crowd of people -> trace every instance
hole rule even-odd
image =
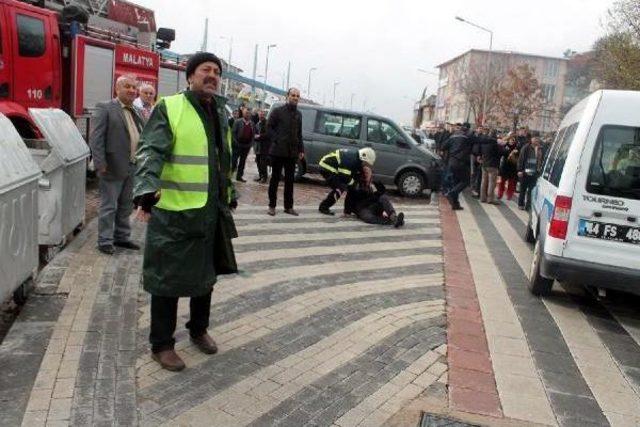
[[[477,126],[473,131],[466,122],[446,126],[441,126],[431,132],[430,136],[435,142],[435,149],[443,157],[444,167],[442,190],[453,210],[460,210],[459,195],[467,186],[471,186],[471,194],[483,203],[496,204],[505,197],[511,201],[518,188],[518,207],[523,210],[529,210],[531,203],[531,191],[538,177],[541,173],[548,146],[539,135],[533,134],[524,126],[515,131],[502,133],[483,125]]]

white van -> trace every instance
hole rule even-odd
[[[535,243],[529,286],[530,291],[537,296],[550,292],[554,280],[607,289],[615,289],[640,295],[640,92],[603,90],[594,93],[572,108],[563,120],[546,160],[543,172],[532,192],[532,207],[525,239]]]

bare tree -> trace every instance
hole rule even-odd
[[[538,116],[542,113],[545,105],[545,98],[542,93],[541,87],[535,75],[534,70],[531,66],[524,64],[509,70],[505,79],[502,81],[497,90],[496,95],[498,110],[495,119],[498,125],[505,127],[511,127],[515,130],[519,124],[524,123]]]
[[[461,89],[465,96],[469,104],[470,109],[475,119],[477,125],[481,124],[483,117],[490,118],[497,105],[497,99],[496,94],[501,80],[504,76],[499,74],[497,67],[493,64],[491,68],[492,73],[487,73],[489,68],[487,63],[473,63],[469,65],[462,82]],[[483,111],[485,90],[487,94],[486,111]]]

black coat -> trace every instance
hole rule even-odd
[[[480,155],[482,159],[482,166],[485,167],[498,168],[500,164],[500,160],[502,156],[506,151],[504,147],[499,144],[496,139],[487,136],[480,139]]]
[[[269,154],[276,157],[297,158],[300,153],[304,153],[304,147],[302,137],[302,116],[299,110],[295,107],[286,104],[272,110],[269,116],[267,125],[269,138],[271,144]]]
[[[472,150],[472,141],[464,133],[456,133],[446,140],[443,145],[442,148],[445,154],[446,162],[447,166],[451,168],[458,169],[464,168],[468,169],[470,164],[470,157]]]
[[[267,130],[267,123],[266,118],[265,120],[259,121],[256,125],[256,135],[254,141],[254,151],[256,155],[265,155],[269,153],[269,148],[270,144],[268,135]]]

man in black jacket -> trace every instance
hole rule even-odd
[[[502,145],[500,145],[496,139],[487,134],[482,137],[480,141],[480,152],[481,172],[482,176],[481,180],[480,197],[480,202],[487,202],[491,204],[497,204],[494,197],[501,156],[506,153]]]
[[[267,167],[268,159],[267,159],[269,148],[269,141],[267,131],[267,122],[264,109],[258,112],[258,121],[256,125],[256,134],[254,140],[254,151],[256,158],[256,162],[259,174],[254,181],[266,184],[268,176]]]
[[[268,214],[274,217],[277,200],[277,191],[283,168],[284,168],[284,212],[298,217],[298,212],[293,209],[293,186],[296,162],[304,158],[304,147],[302,137],[302,116],[297,107],[300,97],[299,89],[292,88],[287,91],[287,104],[274,109],[269,116],[267,126],[269,138],[271,144],[269,153],[271,157],[272,174],[269,186],[269,203]]]
[[[443,144],[442,149],[446,159],[447,169],[447,173],[450,178],[450,187],[447,192],[446,196],[453,210],[462,210],[459,201],[459,195],[469,183],[470,159],[472,145],[463,128],[462,125],[457,125],[454,134]]]
[[[233,143],[233,167],[236,172],[236,180],[240,182],[246,182],[243,178],[244,171],[247,157],[253,144],[255,132],[255,127],[251,119],[249,109],[244,109],[242,118],[234,122],[232,133]]]
[[[535,186],[538,177],[543,166],[544,152],[540,142],[540,138],[534,137],[531,142],[525,145],[520,152],[518,160],[518,176],[520,180],[520,191],[518,201],[519,208],[522,210],[529,210],[531,203],[531,189]]]
[[[344,215],[355,214],[362,221],[369,224],[392,225],[397,228],[404,225],[404,212],[396,213],[396,212],[390,200],[386,194],[386,190],[383,184],[377,182],[372,185],[370,182],[371,174],[368,177],[364,177],[360,185],[348,189],[344,207]]]

